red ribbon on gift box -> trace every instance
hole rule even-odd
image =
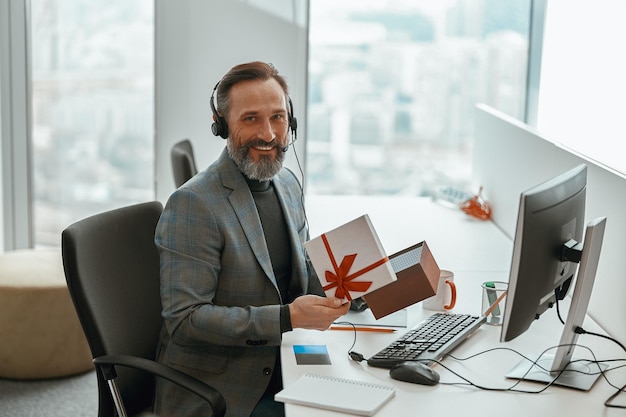
[[[353,264],[357,254],[351,254],[344,256],[339,267],[324,233],[321,237],[329,257],[333,266],[334,272],[330,271],[325,272],[326,281],[331,283],[323,287],[324,291],[337,287],[335,291],[335,297],[352,301],[350,291],[364,292],[368,290],[372,283],[371,281],[361,281],[353,282],[354,279],[372,270],[388,261],[388,256],[352,274],[348,275]]]

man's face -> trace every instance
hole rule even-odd
[[[229,137],[227,143],[227,147],[231,157],[246,176],[253,179],[262,180],[267,180],[274,176],[281,168],[286,154],[279,149],[287,144],[288,128],[288,118],[285,94],[276,80],[256,80],[239,82],[233,86],[230,92],[230,110],[228,116]]]

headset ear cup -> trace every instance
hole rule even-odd
[[[225,118],[221,116],[220,115],[218,119],[220,122],[220,135],[223,139],[227,139],[229,135],[229,130],[228,125]]]
[[[297,120],[294,116],[293,105],[291,98],[290,97],[288,98],[289,110],[288,119],[289,127],[294,135],[297,135],[297,127],[298,125]]]
[[[292,116],[290,119],[289,124],[289,126],[291,130],[295,135],[296,133],[298,124],[296,118]]]
[[[220,83],[219,80],[214,88],[210,98],[210,107],[213,117],[214,122],[212,123],[211,128],[212,133],[216,136],[219,136],[225,139],[228,137],[228,126],[225,118],[219,115],[216,109],[214,102],[214,98],[215,92]]]
[[[218,123],[214,121],[211,126],[211,130],[212,132],[215,136],[219,136],[221,132],[221,131],[220,127]]]
[[[224,118],[218,115],[215,120],[211,126],[212,133],[216,136],[219,136],[225,139],[228,137],[228,127],[226,122]]]

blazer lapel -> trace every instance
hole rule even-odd
[[[220,173],[223,185],[233,191],[229,196],[229,200],[249,243],[251,248],[263,270],[277,288],[277,285],[273,271],[270,258],[257,209],[248,186],[241,172],[229,156],[225,148],[220,157]]]
[[[294,276],[299,280],[300,286],[305,293],[307,289],[307,276],[306,263],[298,260],[306,259],[305,249],[298,234],[300,226],[293,217],[295,210],[299,210],[300,200],[300,195],[294,195],[288,188],[283,185],[283,182],[278,174],[275,178],[274,184],[279,201],[282,207],[288,231],[292,249],[292,263]]]

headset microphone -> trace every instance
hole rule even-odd
[[[288,150],[289,146],[293,145],[297,138],[294,138],[293,140],[289,142],[284,146],[279,148],[282,152],[286,153]]]

